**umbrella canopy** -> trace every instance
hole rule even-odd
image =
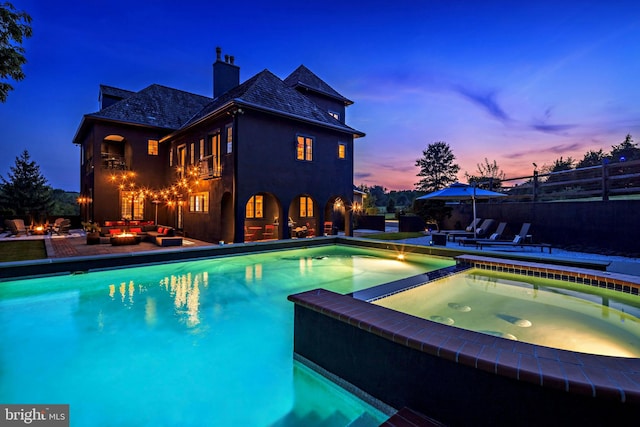
[[[416,200],[426,200],[430,199],[437,200],[462,200],[471,199],[473,204],[473,217],[474,237],[476,237],[476,208],[475,201],[478,199],[487,199],[501,197],[506,197],[506,195],[501,193],[482,189],[469,185],[456,182],[445,188],[417,198]]]

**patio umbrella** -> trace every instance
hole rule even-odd
[[[504,194],[479,188],[474,185],[469,185],[456,182],[445,188],[417,198],[417,200],[426,200],[430,199],[439,200],[466,200],[471,199],[473,207],[473,217],[474,239],[476,236],[476,199],[487,199],[501,197],[506,197],[506,195]]]

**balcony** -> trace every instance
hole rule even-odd
[[[124,157],[116,155],[111,155],[107,153],[103,153],[101,157],[102,163],[102,169],[106,169],[127,170],[127,165],[125,161]]]
[[[218,157],[213,155],[209,155],[211,156],[206,156],[201,159],[198,164],[199,177],[202,179],[207,179],[220,178],[222,175],[222,168]]]

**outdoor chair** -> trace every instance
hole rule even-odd
[[[531,224],[529,223],[523,223],[521,228],[512,241],[500,241],[484,239],[478,239],[476,242],[476,248],[482,249],[485,246],[515,246],[523,248],[526,247],[539,247],[542,253],[546,247],[551,254],[552,247],[550,244],[542,243],[531,243],[532,238],[529,233],[528,235]]]
[[[25,225],[24,220],[20,219],[15,219],[11,221],[11,226],[10,226],[12,234],[16,236],[18,236],[22,234],[24,235],[28,235],[28,231]]]
[[[331,235],[333,231],[333,224],[331,221],[328,221],[324,222],[324,234],[327,235]]]
[[[488,231],[492,226],[495,221],[492,219],[485,219],[480,225],[476,227],[476,237],[482,237],[488,235]],[[473,232],[473,228],[471,231]]]
[[[57,235],[62,235],[69,234],[70,228],[70,220],[68,219],[63,219],[56,227],[55,223],[52,229]]]
[[[311,227],[310,223],[308,222],[306,223],[307,231],[307,237],[314,237],[315,235],[315,229]]]
[[[254,241],[256,240],[257,230],[255,229],[249,230],[245,225],[244,229],[245,233],[245,241]]]
[[[473,233],[474,223],[477,228],[483,220],[481,218],[477,218],[469,224],[464,230],[452,230],[454,229],[446,230],[440,230],[439,233],[450,234],[457,234],[463,233],[461,234],[466,234],[470,232]]]
[[[465,237],[458,240],[459,245],[475,244],[479,241],[489,241],[487,242],[496,241],[500,241],[504,233],[507,223],[505,222],[500,222],[498,226],[494,232],[489,237],[485,239],[481,239],[469,237]]]
[[[272,239],[274,238],[275,230],[275,226],[271,224],[266,224],[265,227],[263,234],[263,239]]]

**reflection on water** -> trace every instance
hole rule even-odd
[[[200,287],[208,288],[209,282],[209,275],[207,271],[196,274],[190,272],[180,275],[172,275],[166,276],[159,280],[158,287],[169,294],[173,301],[174,312],[183,320],[187,327],[197,326],[201,322],[199,313],[200,301]],[[128,284],[122,281],[117,287],[118,291],[116,295],[116,284],[110,284],[108,288],[109,297],[113,300],[119,297],[120,302],[126,305],[133,305],[139,297],[146,293],[148,285],[142,284],[136,285],[132,279]],[[145,323],[151,327],[157,323],[157,306],[155,297],[146,296],[144,303]],[[103,325],[103,319],[99,319],[102,330]]]
[[[385,418],[349,394],[324,385],[315,373],[303,374],[292,366],[293,330],[293,307],[286,295],[321,287],[343,294],[454,264],[450,260],[431,258],[397,261],[393,254],[353,248],[327,246],[314,248],[211,259],[89,273],[75,276],[46,278],[1,283],[0,293],[0,400],[18,402],[69,402],[74,412],[74,425],[96,425],[96,418],[110,425],[157,425],[202,426],[205,419],[209,425],[271,425],[281,420],[301,421],[306,426],[348,425],[378,426]],[[374,418],[364,423],[362,411]]]

